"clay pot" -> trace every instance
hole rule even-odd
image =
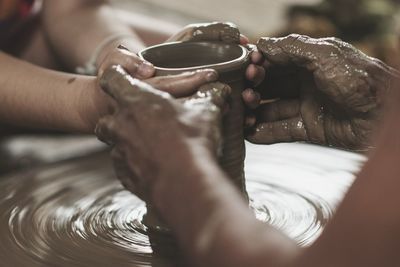
[[[156,72],[156,76],[161,76],[177,74],[202,69],[215,69],[219,74],[219,81],[228,84],[233,89],[229,100],[230,110],[228,114],[224,117],[223,126],[223,152],[220,161],[221,166],[247,201],[247,195],[245,187],[244,172],[245,147],[244,140],[244,106],[241,94],[245,87],[245,71],[249,63],[249,51],[242,46],[234,44],[230,44],[219,42],[176,42],[174,43],[167,43],[147,48],[139,53],[140,57],[150,62],[155,66]],[[156,217],[153,213],[152,208],[148,206],[148,224],[152,225]],[[160,225],[156,228],[160,230]]]

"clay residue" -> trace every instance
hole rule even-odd
[[[132,266],[148,266],[167,267],[192,265],[179,265],[180,253],[164,237],[152,232],[143,224],[143,217],[146,212],[145,203],[123,188],[114,175],[111,162],[107,154],[98,154],[49,165],[23,172],[16,173],[0,179],[0,231],[1,238],[0,253],[2,266],[60,267],[75,266],[85,267]],[[315,194],[306,194],[302,187],[303,181],[308,181],[308,176],[301,180],[287,181],[287,185],[276,183],[276,177],[268,178],[264,166],[268,165],[270,153],[252,153],[252,162],[260,164],[260,168],[251,168],[248,185],[251,207],[259,219],[282,229],[301,244],[307,244],[316,238],[331,215],[333,206]],[[331,179],[328,187],[323,180],[324,188],[329,188],[329,192],[342,188],[333,182],[337,179]],[[275,153],[273,166],[285,161]]]
[[[386,95],[398,73],[379,60],[369,57],[352,46],[336,38],[328,38],[316,39],[301,35],[294,34],[281,38],[261,38],[257,45],[269,63],[268,74],[264,82],[259,89],[264,98],[273,97],[280,101],[261,106],[257,112],[258,118],[257,126],[249,137],[251,142],[267,144],[281,142],[305,141],[323,145],[327,145],[351,150],[364,151],[371,148],[370,138],[381,117]]]

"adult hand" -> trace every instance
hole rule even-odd
[[[215,73],[211,71],[201,71],[196,73],[164,77],[162,83],[154,80],[140,81],[131,77],[120,66],[110,68],[105,71],[101,79],[102,88],[116,103],[116,108],[113,115],[109,115],[101,119],[96,128],[96,133],[99,139],[113,145],[112,157],[117,171],[117,175],[127,189],[146,201],[151,201],[152,188],[156,180],[173,175],[178,175],[182,170],[181,166],[187,166],[182,160],[192,161],[194,157],[193,149],[200,147],[209,149],[211,153],[216,153],[220,142],[221,111],[230,92],[230,87],[220,83],[209,83],[210,79],[202,79],[204,73]],[[196,89],[200,88],[197,93],[188,98],[179,100],[174,98],[169,94],[156,89],[150,84],[158,86],[179,87],[184,85]],[[218,77],[214,76],[214,80]]]
[[[260,95],[252,89],[255,86],[259,85],[265,76],[265,71],[262,65],[264,62],[262,55],[254,45],[249,45],[249,39],[241,33],[236,25],[232,23],[212,22],[214,23],[209,23],[191,24],[187,26],[181,31],[169,38],[167,42],[179,41],[183,42],[206,41],[216,41],[240,44],[249,48],[252,52],[250,56],[251,61],[246,71],[246,77],[249,87],[243,93],[243,99],[247,107],[248,111],[253,110],[260,104]],[[255,119],[252,112],[247,112],[246,125],[248,127],[253,126],[255,122]]]
[[[369,138],[380,114],[386,93],[391,87],[391,81],[397,76],[397,72],[380,61],[376,59],[369,57],[350,45],[334,38],[315,39],[299,35],[292,35],[282,38],[261,38],[257,46],[268,62],[268,77],[259,89],[263,99],[280,98],[277,101],[260,106],[257,111],[257,124],[247,137],[250,142],[268,144],[282,142],[302,141],[354,150],[364,150],[370,147]]]
[[[190,24],[185,27],[179,32],[169,38],[166,42],[188,42],[211,41],[222,42],[229,43],[247,45],[249,41],[248,38],[243,35],[241,35],[239,30],[235,24],[227,22],[224,23],[220,22],[214,22],[212,23],[206,23]]]
[[[181,74],[179,79],[172,81],[167,77],[153,77],[155,71],[153,65],[143,60],[123,47],[118,47],[108,54],[100,65],[97,78],[98,82],[103,75],[104,71],[114,65],[119,65],[131,76],[138,79],[142,79],[156,88],[171,94],[173,97],[183,97],[191,95],[198,88],[193,86],[195,83],[199,86],[203,83],[209,81],[214,81],[218,76],[216,72],[211,70],[188,73]],[[110,99],[100,88],[98,84],[87,86],[93,90],[86,90],[79,101],[83,103],[79,106],[82,106],[81,117],[88,129],[93,130],[99,118],[112,112],[113,108],[113,103]]]

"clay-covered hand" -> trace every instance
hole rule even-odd
[[[315,39],[299,35],[292,35],[282,38],[261,38],[258,43],[258,49],[265,57],[268,63],[266,79],[259,88],[263,99],[279,99],[261,106],[256,110],[257,120],[256,125],[247,138],[254,143],[262,143],[267,144],[281,142],[303,141],[353,150],[367,150],[370,146],[369,139],[381,112],[385,96],[391,88],[392,80],[398,75],[396,71],[378,60],[367,56],[352,46],[335,38]]]
[[[120,65],[132,76],[139,79],[146,79],[154,76],[155,72],[155,69],[153,65],[137,56],[135,53],[129,51],[128,49],[121,45],[117,46],[119,47],[109,49],[106,51],[102,51],[101,55],[97,58],[98,72],[98,77],[101,77],[104,71],[108,68],[114,65]]]
[[[230,92],[230,87],[220,83],[203,83],[203,85],[192,83],[193,87],[200,88],[195,94],[183,100],[175,99],[169,94],[156,89],[148,83],[132,78],[120,67],[113,67],[106,70],[101,79],[101,84],[104,91],[116,101],[116,108],[114,114],[105,117],[100,120],[96,128],[96,133],[100,140],[113,145],[112,155],[117,175],[127,189],[146,201],[151,201],[152,188],[157,180],[173,175],[179,175],[187,160],[193,160],[193,149],[200,146],[209,149],[211,153],[217,153],[221,134],[220,129],[222,117],[221,112],[225,104],[225,100]],[[163,83],[180,84],[179,80],[185,80],[180,76],[169,76],[164,78]]]
[[[244,36],[240,34],[240,32],[238,28],[235,24],[227,22],[214,22],[212,23],[206,23],[190,24],[185,27],[178,33],[170,37],[167,41],[170,42],[178,41],[183,42],[211,41],[216,41],[230,43],[234,43],[246,45],[248,43],[248,39]]]
[[[191,95],[201,85],[207,82],[211,82],[217,80],[218,74],[212,70],[205,70],[201,71],[180,74],[178,79],[171,79],[167,77],[155,77],[144,79],[147,83],[160,90],[168,93],[175,97],[185,97]],[[81,117],[87,126],[89,132],[92,132],[99,118],[104,116],[113,112],[114,107],[114,103],[101,89],[98,83],[103,75],[105,69],[109,68],[114,65],[113,63],[118,61],[111,60],[102,64],[103,68],[101,72],[101,76],[98,76],[98,82],[94,81],[94,86],[88,86],[94,90],[88,89],[83,96],[81,96],[79,100],[83,102],[82,106],[86,108],[80,111]],[[123,57],[119,59],[124,59],[124,55],[126,54],[125,62],[135,65],[136,60],[133,56],[129,57],[130,52],[124,49],[123,49],[119,52]],[[145,77],[137,73],[140,68],[133,67],[132,71],[127,71],[126,64],[121,66],[128,74],[135,78],[142,79]],[[136,75],[131,74],[136,72]]]
[[[256,47],[249,45],[249,39],[241,33],[235,24],[227,22],[214,22],[212,23],[207,23],[191,24],[182,29],[182,30],[168,39],[168,42],[177,41],[185,42],[196,41],[220,41],[228,43],[234,43],[246,46],[252,50],[251,57],[251,62],[246,71],[246,77],[249,87],[243,93],[243,99],[249,111],[258,107],[260,100],[259,94],[251,88],[259,84],[265,78],[265,70],[261,66],[263,62],[262,54],[257,51]],[[254,125],[255,119],[251,112],[248,112],[248,115],[246,119],[246,126],[250,127]]]

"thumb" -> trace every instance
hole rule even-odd
[[[275,38],[263,37],[258,41],[257,46],[259,50],[270,63],[280,65],[294,64],[301,67],[306,67],[310,70],[313,71],[317,69],[320,61],[324,58],[328,57],[333,54],[338,54],[338,48],[334,42],[329,42],[330,38],[320,39],[315,39],[304,35],[292,34],[285,37]]]
[[[253,131],[247,135],[246,139],[251,142],[257,144],[270,144],[282,142],[308,141],[308,139],[305,127],[303,122],[300,116],[291,119],[279,121],[261,123],[257,124]]]

